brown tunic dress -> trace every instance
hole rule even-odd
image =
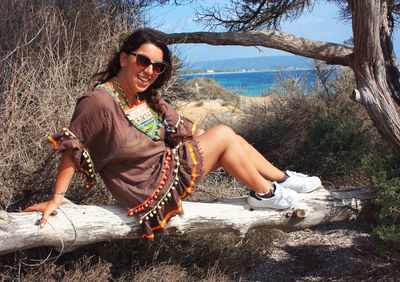
[[[142,234],[144,238],[152,239],[157,232],[165,233],[164,225],[172,215],[182,213],[181,200],[190,193],[194,193],[194,187],[202,175],[202,159],[196,137],[199,129],[196,124],[181,116],[158,95],[157,99],[165,111],[163,115],[167,124],[160,128],[160,140],[154,140],[138,129],[129,121],[112,95],[114,89],[107,90],[97,88],[90,93],[79,98],[69,127],[51,136],[48,143],[55,149],[62,150],[73,148],[73,160],[78,170],[86,174],[87,178],[87,189],[94,184],[97,172],[101,177],[105,184],[122,207],[126,208],[128,214],[136,216],[142,228]],[[181,141],[176,147],[171,147],[166,141],[167,127],[181,137]]]

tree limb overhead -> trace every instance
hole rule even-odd
[[[260,31],[232,32],[221,32],[223,33],[209,32],[179,33],[164,34],[169,44],[202,43],[213,45],[229,45],[252,46],[261,46],[281,50],[297,55],[324,61],[328,64],[336,64],[350,67],[354,65],[354,60],[353,47],[351,46],[325,42],[311,40],[292,35],[287,33],[276,30],[264,30]]]

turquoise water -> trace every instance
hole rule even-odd
[[[296,70],[294,71],[274,71],[252,72],[223,73],[216,73],[193,75],[181,76],[181,79],[188,80],[200,77],[206,77],[214,80],[220,84],[225,88],[234,94],[252,97],[260,97],[264,93],[269,92],[270,87],[276,86],[279,78],[288,77],[293,77],[303,79],[308,83],[313,83],[315,80],[315,70]]]

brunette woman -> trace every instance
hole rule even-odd
[[[160,33],[151,29],[138,29],[125,39],[120,49],[110,62],[106,70],[95,75],[100,82],[93,91],[79,98],[69,127],[49,137],[48,144],[63,153],[55,186],[55,191],[51,200],[29,207],[24,211],[41,211],[43,215],[40,226],[44,226],[49,215],[59,207],[75,170],[85,173],[87,177],[86,187],[90,188],[95,182],[96,174],[100,176],[114,197],[130,216],[136,216],[142,227],[142,236],[151,239],[156,232],[164,232],[164,226],[170,217],[182,212],[181,200],[195,191],[195,186],[208,172],[221,167],[252,190],[248,199],[249,205],[256,207],[284,209],[296,204],[298,192],[309,192],[321,185],[320,179],[288,171],[284,172],[275,167],[241,137],[227,126],[216,126],[207,131],[202,131],[195,123],[179,115],[159,94],[157,90],[171,77],[171,54]]]

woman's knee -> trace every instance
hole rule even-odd
[[[247,142],[244,138],[236,133],[233,129],[228,126],[224,125],[217,125],[215,127],[221,137],[224,138],[231,143],[233,143],[237,142],[242,144],[246,144]]]
[[[211,129],[213,132],[216,138],[221,139],[228,142],[231,141],[231,142],[235,140],[237,138],[237,134],[233,131],[233,129],[228,126],[224,125],[219,125],[215,126]]]
[[[240,135],[236,134],[236,137],[239,142],[243,145],[248,145],[248,142]]]

